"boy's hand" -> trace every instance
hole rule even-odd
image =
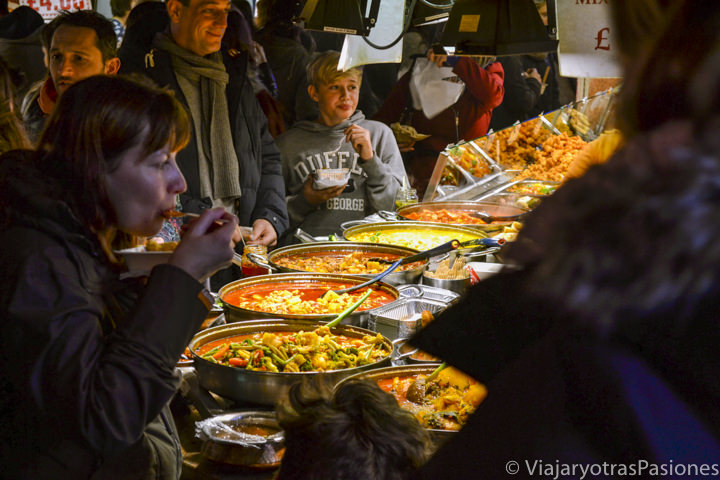
[[[303,188],[303,194],[308,202],[313,205],[320,205],[332,198],[337,197],[342,193],[347,185],[342,185],[335,187],[330,187],[325,189],[319,190],[314,189],[312,184],[313,180],[310,175]]]
[[[374,152],[372,148],[369,131],[357,125],[352,124],[344,131],[347,141],[350,142],[354,149],[359,155],[362,161],[368,161],[374,156]]]

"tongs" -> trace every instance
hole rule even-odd
[[[470,213],[470,216],[473,217],[478,218],[485,222],[485,223],[490,224],[496,221],[507,221],[509,217],[503,216],[494,216],[481,211],[475,211]]]
[[[506,240],[502,238],[481,238],[463,242],[460,244],[459,249],[471,248],[476,246],[493,247],[499,247],[505,245]]]

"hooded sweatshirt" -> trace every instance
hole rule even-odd
[[[392,209],[395,197],[405,175],[402,158],[391,130],[382,123],[365,119],[364,115],[358,109],[349,119],[334,126],[327,126],[316,121],[300,121],[275,140],[281,152],[283,173],[286,186],[288,211],[293,229],[299,227],[312,235],[326,235],[339,232],[341,222],[359,219],[378,211]],[[307,177],[319,168],[349,168],[354,189],[348,188],[339,196],[331,199],[319,206],[309,204],[302,192]],[[344,131],[353,123],[369,131],[374,155],[369,161],[362,161],[359,155],[344,138]],[[332,153],[342,143],[338,152]]]

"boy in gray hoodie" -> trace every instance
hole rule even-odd
[[[337,70],[339,52],[325,52],[317,57],[308,67],[309,86],[308,91],[311,98],[318,103],[320,113],[316,120],[296,122],[288,131],[275,139],[282,155],[282,167],[286,188],[288,209],[292,230],[299,227],[312,235],[321,236],[339,232],[341,222],[363,218],[379,210],[391,210],[405,174],[402,158],[391,130],[383,123],[366,119],[361,111],[356,111],[362,75],[362,69],[354,68],[344,72]],[[350,178],[345,185],[320,189],[314,188],[312,173],[321,168],[350,168]]]

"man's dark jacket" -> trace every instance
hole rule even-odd
[[[279,237],[289,226],[281,164],[281,156],[268,130],[266,118],[257,101],[247,75],[247,57],[245,53],[233,57],[223,51],[223,60],[230,78],[226,90],[234,146],[240,166],[240,181],[242,192],[237,209],[240,225],[252,225],[253,221],[262,218],[272,223]],[[188,190],[180,197],[184,211],[196,212],[210,206],[209,201],[203,201],[200,195],[200,186],[196,137],[193,133],[189,144],[177,154],[177,162],[188,184]],[[187,107],[187,102],[180,88],[172,67],[170,55],[164,51],[152,49],[146,57],[144,73],[159,85],[174,90],[179,100]],[[129,73],[130,68],[121,68],[120,73]]]

